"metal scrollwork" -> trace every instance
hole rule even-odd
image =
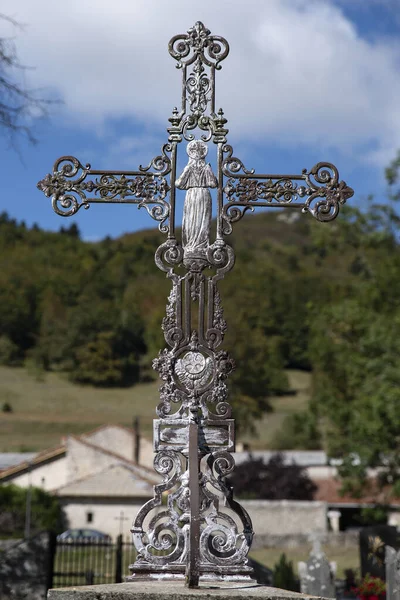
[[[330,163],[318,163],[308,172],[305,168],[301,175],[279,175],[257,174],[252,170],[247,170],[240,159],[232,156],[232,150],[231,146],[225,146],[224,150],[228,155],[222,163],[222,170],[225,176],[229,177],[224,187],[224,195],[228,199],[222,210],[223,226],[223,232],[228,235],[232,230],[232,224],[240,220],[248,210],[253,211],[258,207],[265,207],[270,205],[300,208],[304,212],[310,212],[318,221],[331,221],[338,215],[340,207],[355,193],[344,181],[339,181],[339,174],[337,168]]]
[[[157,172],[160,176],[167,175],[171,170],[171,159],[167,153],[171,153],[172,149],[172,146],[169,142],[163,145],[161,154],[153,158],[150,163],[147,167],[139,166],[139,170],[142,172],[146,172],[152,169]]]
[[[193,71],[186,80],[186,88],[188,93],[190,108],[193,113],[200,114],[206,110],[209,100],[208,93],[210,92],[211,84],[209,76],[204,72],[205,70],[201,60],[198,58],[194,64]]]
[[[255,201],[259,199],[271,202],[275,201],[289,203],[297,199],[305,193],[302,188],[298,189],[298,185],[290,179],[282,178],[274,182],[272,179],[261,181],[254,179],[241,179],[237,182],[232,178],[227,181],[224,189],[224,193],[228,199],[236,197],[239,202]]]
[[[234,468],[235,429],[227,383],[236,363],[222,346],[227,328],[218,283],[235,265],[235,251],[224,239],[245,213],[262,207],[295,208],[309,213],[319,221],[330,221],[338,215],[340,208],[354,193],[340,178],[335,165],[323,162],[299,174],[273,175],[248,169],[227,142],[227,121],[222,110],[215,111],[215,74],[229,53],[228,41],[213,34],[199,21],[185,34],[174,36],[167,47],[182,73],[181,109],[174,108],[169,119],[168,140],[148,165],[135,171],[96,171],[70,155],[56,160],[52,172],[38,183],[38,188],[51,200],[55,212],[62,216],[70,216],[93,203],[130,203],[146,210],[168,237],[155,251],[155,264],[172,283],[162,324],[166,346],[152,362],[160,378],[160,398],[154,422],[155,469],[162,481],[154,487],[154,497],[139,510],[131,530],[138,554],[136,562],[130,566],[132,580],[139,578],[185,578],[190,588],[197,586],[200,579],[252,582],[252,573],[247,557],[254,534],[248,513],[233,498],[233,491],[225,479]],[[187,142],[184,169],[178,173],[178,151],[182,141]],[[182,206],[182,229],[175,231],[176,208]],[[216,203],[216,234],[211,223]]]
[[[169,511],[157,510],[162,504],[162,494],[173,488],[182,478],[182,465],[179,453],[169,450],[163,450],[157,453],[154,462],[154,468],[163,478],[163,482],[155,486],[155,498],[146,503],[139,512],[132,528],[133,539],[138,552],[137,563],[164,565],[177,560],[184,552],[186,540],[185,532],[179,524],[179,514],[175,511]],[[143,523],[148,514],[153,514],[149,524],[148,532],[143,531]],[[177,500],[178,493],[174,492],[169,497],[171,503]]]
[[[302,209],[303,212],[309,212],[318,220],[322,222],[330,221],[336,218],[339,212],[340,206],[344,205],[346,201],[354,195],[354,190],[348,186],[345,181],[339,181],[339,176],[338,171],[335,166],[328,163],[318,163],[309,173],[305,173],[306,180],[310,187],[306,189],[306,194],[309,195]],[[312,176],[318,184],[326,184],[318,187],[312,180]]]
[[[222,171],[225,176],[230,177],[237,177],[237,174],[241,171],[245,174],[251,175],[255,173],[254,169],[250,170],[247,169],[239,158],[233,156],[233,147],[227,144],[224,145],[222,150],[224,154],[227,154],[226,158],[223,160],[222,167]]]
[[[159,230],[167,234],[168,227],[165,223],[169,216],[169,205],[166,199],[170,186],[161,172],[167,172],[163,158],[158,156],[153,162],[155,168],[159,167],[160,173],[118,172],[93,171],[88,163],[85,167],[74,157],[66,156],[57,160],[54,166],[52,174],[48,174],[37,185],[38,189],[44,192],[47,197],[51,197],[54,211],[61,216],[71,216],[77,213],[80,208],[88,209],[91,203],[112,202],[137,204],[139,208],[144,208],[153,219],[159,222]],[[86,180],[89,176],[99,175],[100,177]],[[81,173],[76,179],[71,179],[77,175],[81,170]]]
[[[90,169],[90,163],[84,167],[79,160],[71,156],[65,156],[57,160],[54,165],[52,174],[47,174],[37,185],[38,189],[42,191],[46,197],[51,197],[53,210],[61,216],[70,216],[74,214],[82,207],[89,208],[89,204],[85,195],[85,191],[91,192],[93,187],[84,181]],[[70,178],[75,177],[79,171],[82,171],[76,180],[71,181]]]
[[[169,239],[157,248],[155,255],[155,263],[158,268],[162,271],[166,272],[172,275],[173,267],[178,266],[182,263],[183,257],[183,249],[181,244],[177,240],[173,238],[174,239]]]
[[[176,66],[179,68],[191,64],[198,58],[204,63],[209,66],[213,66],[217,69],[221,68],[219,63],[227,57],[229,53],[229,44],[225,39],[219,36],[211,35],[211,32],[199,20],[187,33],[174,36],[170,41],[168,46],[169,52],[174,59],[178,61]]]

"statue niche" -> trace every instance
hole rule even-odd
[[[187,146],[186,150],[189,157],[188,163],[180,176],[176,181],[176,187],[183,190],[187,190],[184,203],[182,229],[182,244],[184,251],[184,258],[205,259],[209,242],[210,228],[212,212],[212,200],[209,188],[216,188],[218,183],[210,165],[204,159],[208,151],[207,144],[200,140],[192,140]]]

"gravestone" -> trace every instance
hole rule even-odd
[[[298,567],[300,579],[300,588],[302,593],[329,598],[336,598],[334,578],[334,571],[325,554],[322,550],[319,540],[315,539],[313,545],[308,562],[299,562]]]
[[[400,551],[396,550],[392,547],[387,545],[385,549],[385,561],[386,583],[387,588],[386,591],[386,596],[387,600],[400,600]]]
[[[385,549],[388,545],[395,548],[398,548],[398,535],[396,527],[385,525],[375,525],[377,526],[366,527],[361,530],[359,540],[360,548],[361,576],[363,577],[368,573],[373,576],[385,579],[386,575],[385,570]]]

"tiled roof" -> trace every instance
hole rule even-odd
[[[388,490],[387,489],[383,491],[379,490],[374,480],[368,481],[368,488],[361,498],[355,498],[347,494],[342,495],[340,492],[341,488],[341,482],[333,478],[331,479],[314,480],[318,487],[314,500],[327,502],[330,505],[341,505],[354,506],[381,503],[389,504],[395,506],[400,506],[400,499],[392,498],[388,501]]]
[[[13,461],[7,465],[5,464],[3,469],[0,465],[0,481],[5,480],[11,476],[25,471],[35,466],[57,457],[61,456],[66,453],[66,446],[65,442],[68,436],[66,436],[62,439],[62,443],[57,447],[44,450],[38,453],[29,453],[29,457],[26,453],[21,454],[21,461],[15,462]],[[113,452],[102,448],[88,441],[86,438],[97,432],[111,426],[109,425],[102,425],[80,436],[70,436],[91,447],[114,456],[118,459],[130,464],[135,465],[134,461],[130,461]],[[154,476],[154,471],[140,464],[140,468],[143,469],[143,476],[147,473]],[[111,427],[125,430],[133,433],[133,430],[127,427],[113,424]],[[1,455],[7,457],[9,453],[5,453]],[[4,463],[8,460],[4,457]],[[13,453],[10,453],[14,456],[17,456]]]
[[[66,450],[64,444],[56,447],[44,450],[38,453],[34,453],[33,457],[29,459],[25,458],[22,462],[13,465],[0,471],[0,481],[6,479],[10,476],[19,473],[23,472],[35,466],[36,465],[41,464],[47,461],[61,456],[65,454]]]
[[[0,453],[0,471],[4,470],[4,469],[12,467],[21,463],[27,462],[31,461],[38,452],[18,453],[6,452],[8,453]]]
[[[143,480],[142,476],[139,471],[135,467],[120,463],[108,467],[102,471],[65,485],[53,491],[57,496],[64,497],[72,497],[70,496],[83,497],[87,496],[94,497],[141,497],[153,497],[153,486],[147,481]]]

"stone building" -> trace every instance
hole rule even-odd
[[[128,533],[131,523],[139,509],[146,500],[153,497],[153,485],[161,481],[152,468],[154,454],[151,442],[141,436],[140,441],[133,430],[117,425],[106,425],[83,435],[66,437],[59,446],[33,455],[19,463],[10,465],[0,470],[0,483],[12,483],[22,487],[35,486],[43,489],[59,497],[66,514],[70,528],[87,528],[96,529],[116,537],[121,531]]]
[[[154,456],[152,442],[141,436],[140,440],[133,429],[115,425],[105,425],[83,435],[66,437],[58,447],[37,453],[0,455],[0,483],[12,483],[24,487],[31,484],[58,496],[65,510],[71,528],[87,528],[96,529],[115,536],[121,532],[128,533],[132,522],[138,511],[145,501],[153,497],[153,485],[161,481],[153,469]],[[255,542],[264,544],[279,537],[292,536],[302,536],[314,533],[320,534],[351,529],[358,525],[357,519],[363,506],[371,506],[374,502],[373,496],[356,499],[341,494],[336,465],[330,464],[325,453],[320,451],[285,451],[284,456],[285,462],[289,464],[293,462],[304,467],[318,488],[313,502],[290,501],[244,500],[242,504],[250,514],[256,534]],[[400,507],[393,503],[392,510],[388,516],[390,524],[400,525]],[[254,451],[251,456],[268,461],[274,452],[268,451]],[[249,451],[234,453],[235,462],[239,464],[249,458]]]

